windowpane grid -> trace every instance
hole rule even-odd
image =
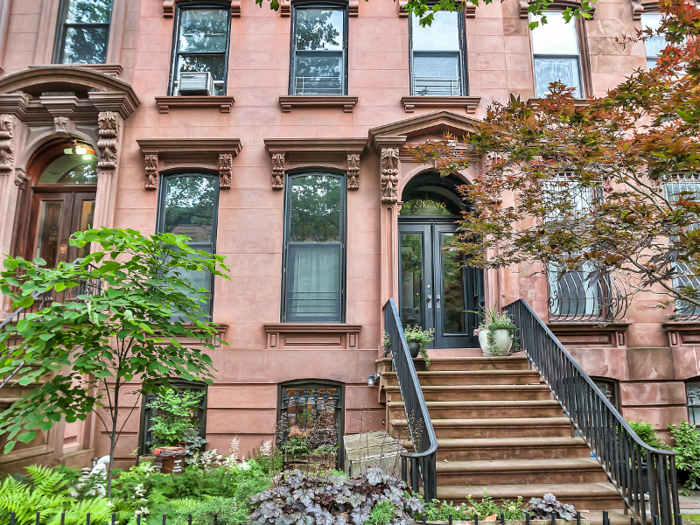
[[[68,64],[93,64],[104,63],[106,59],[112,7],[112,0],[65,0],[65,15],[59,31],[59,41],[54,62]]]
[[[294,8],[294,29],[292,51],[292,79],[290,89],[291,95],[345,95],[345,44],[346,10],[340,8],[320,7],[312,8]]]
[[[660,51],[665,48],[667,44],[665,40],[662,36],[655,36],[644,40],[647,60],[647,67],[650,69],[656,65]],[[660,13],[643,13],[641,18],[642,30],[647,29],[658,30],[660,26],[662,17]]]
[[[464,92],[462,77],[463,73],[459,17],[459,12],[438,11],[435,15],[435,19],[430,26],[422,27],[417,17],[411,16],[411,93],[415,96],[461,96]]]

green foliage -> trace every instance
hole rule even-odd
[[[409,344],[414,343],[418,343],[420,346],[420,353],[424,360],[427,368],[431,365],[427,351],[427,346],[433,341],[435,329],[431,329],[423,330],[420,326],[416,325],[414,326],[407,326],[404,330],[404,334],[406,339]]]
[[[459,504],[455,504],[451,502],[435,500],[425,505],[425,514],[426,521],[448,521],[450,515],[454,521],[471,521],[477,516],[481,522],[485,517],[495,515],[500,518],[502,513],[506,520],[520,520],[525,518],[523,518],[527,505],[520,496],[516,501],[503,501],[501,507],[484,491],[481,501],[477,501],[470,495],[467,496],[465,503]]]
[[[482,311],[473,311],[470,313],[476,313],[482,318],[482,322],[480,323],[478,328],[473,331],[476,337],[482,330],[487,332],[488,351],[496,355],[500,352],[495,341],[495,330],[507,330],[510,334],[513,340],[512,347],[513,352],[519,352],[519,345],[517,335],[517,328],[512,318],[506,313],[500,313],[495,306],[491,309],[487,308]]]
[[[224,277],[223,257],[190,248],[187,237],[166,233],[145,237],[135,230],[103,229],[74,233],[69,243],[80,248],[92,242],[101,249],[74,263],[60,263],[57,268],[46,267],[45,261],[9,257],[4,260],[5,271],[0,274],[0,291],[13,299],[14,307],[34,304],[33,295],[68,290],[63,303],[55,302],[38,311],[30,313],[13,328],[0,332],[0,374],[6,374],[24,363],[24,372],[16,382],[32,389],[0,415],[0,432],[8,436],[4,452],[9,452],[18,441],[29,442],[39,430],[46,431],[63,418],[68,423],[85,419],[91,411],[103,409],[108,417],[99,417],[109,437],[111,458],[122,427],[120,391],[125,384],[139,378],[143,385],[136,390],[127,418],[138,404],[140,396],[167,382],[170,377],[211,382],[213,367],[208,353],[217,342],[224,344],[217,336],[216,325],[203,318],[201,306],[207,303],[206,290],[195,285],[189,277],[192,272],[205,272]],[[8,347],[9,338],[16,333],[19,337],[17,346]],[[182,345],[183,338],[194,341],[191,347]],[[99,282],[102,293],[94,292]]]
[[[298,458],[306,456],[311,453],[312,450],[307,438],[297,435],[295,435],[288,438],[282,446],[282,450],[293,457]]]
[[[147,405],[155,415],[151,417],[151,430],[153,438],[153,447],[168,446],[176,445],[182,441],[186,440],[191,434],[197,430],[197,421],[196,417],[198,406],[205,393],[191,390],[182,390],[166,388],[156,396],[155,400]]]
[[[679,428],[670,424],[669,428],[676,444],[673,448],[676,452],[676,465],[677,469],[688,472],[689,477],[685,485],[687,489],[693,490],[697,489],[700,476],[700,435],[695,427],[686,422],[682,422]]]
[[[664,450],[671,450],[670,446],[660,440],[656,430],[651,423],[640,420],[638,421],[627,421],[628,424],[635,432],[645,444],[653,448]]]
[[[365,525],[388,525],[395,516],[396,518],[396,509],[390,500],[384,500],[375,505],[371,510],[369,518],[365,523]]]
[[[174,525],[188,525],[188,515],[192,516],[192,525],[236,525],[246,522],[247,516],[241,516],[239,510],[238,504],[235,498],[209,497],[201,501],[197,501],[187,500],[188,504],[175,512]]]

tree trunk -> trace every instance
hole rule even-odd
[[[114,391],[114,401],[111,417],[110,441],[109,464],[107,474],[107,497],[111,497],[112,482],[114,462],[114,453],[116,446],[117,438],[118,412],[119,402],[118,398],[119,392],[119,381],[117,380]]]

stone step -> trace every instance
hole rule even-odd
[[[481,371],[504,370],[529,370],[529,361],[523,352],[512,356],[494,357],[430,357],[431,367],[426,368],[424,360],[421,358],[414,359],[414,363],[417,370],[424,371]],[[430,356],[430,349],[428,352]]]
[[[481,460],[548,460],[569,458],[580,459],[590,459],[590,450],[583,438],[559,437],[538,437],[528,438],[518,437],[516,438],[475,439],[438,439],[437,460],[442,461],[446,459],[450,461]]]
[[[478,370],[476,371],[421,371],[417,372],[421,386],[460,385],[518,385],[541,384],[539,373],[533,370]],[[384,372],[382,376],[387,386],[398,386],[395,372]]]
[[[510,400],[547,400],[552,399],[552,394],[547,385],[455,385],[423,386],[422,391],[426,401],[472,401],[482,400],[487,401]],[[401,394],[399,386],[390,386],[385,388],[387,395],[387,401],[401,401]]]
[[[522,485],[545,484],[576,484],[603,483],[607,482],[607,476],[596,459],[588,458],[544,459],[511,459],[437,462],[436,467],[438,486],[443,487],[451,485],[486,485],[517,484]]]
[[[577,510],[605,510],[624,509],[624,502],[614,486],[610,482],[600,483],[534,484],[528,485],[509,484],[505,485],[438,485],[437,492],[438,499],[462,503],[467,495],[471,495],[477,501],[482,499],[482,494],[485,492],[496,501],[515,500],[521,495],[526,503],[532,497],[540,498],[546,493],[553,493],[560,502],[574,505]]]
[[[484,438],[549,437],[571,437],[571,427],[570,420],[565,417],[553,418],[526,418],[462,419],[433,419],[432,422],[437,438],[458,438],[477,439]],[[405,415],[402,419],[391,420],[391,425],[399,429],[406,429]]]
[[[527,418],[562,417],[562,409],[559,403],[553,400],[536,400],[534,401],[431,401],[426,403],[431,419],[472,419],[501,417],[508,418]],[[400,419],[405,412],[403,402],[391,402],[387,404],[391,419]]]

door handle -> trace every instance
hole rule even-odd
[[[436,298],[436,309],[440,309],[440,295],[437,295]]]
[[[431,309],[432,295],[427,295],[426,300],[427,305],[427,309]]]

